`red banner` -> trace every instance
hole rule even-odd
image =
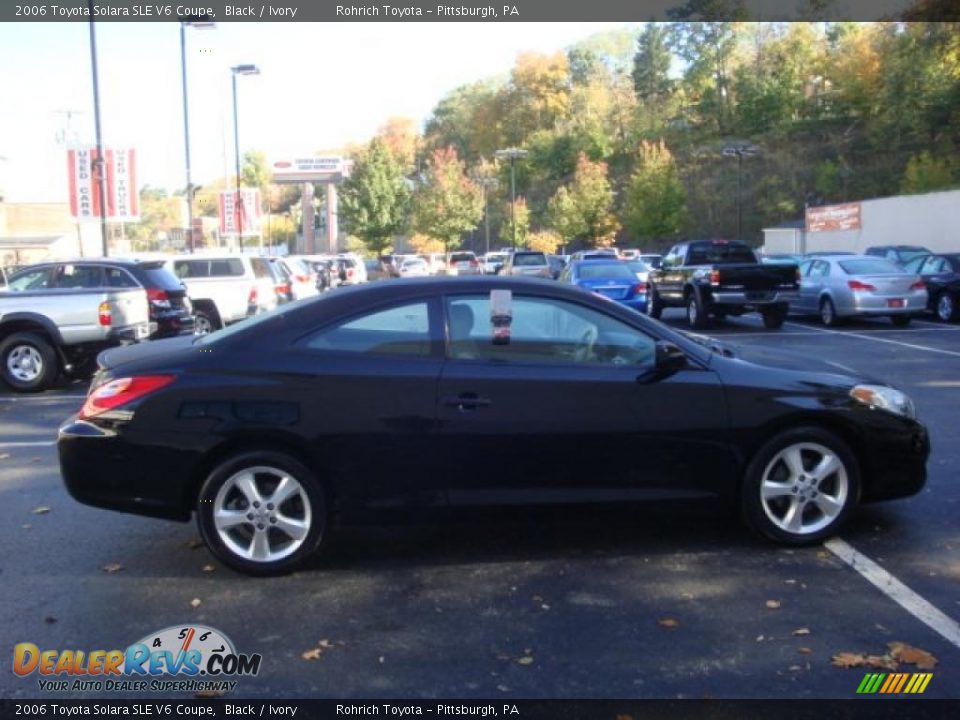
[[[220,192],[219,204],[220,234],[237,234],[241,226],[240,208],[242,203],[242,235],[247,236],[255,236],[260,234],[260,213],[261,199],[259,190],[254,188],[243,188],[239,198],[236,190]]]
[[[111,148],[104,149],[104,162],[97,163],[98,155],[96,148],[80,147],[68,150],[68,178],[71,214],[77,222],[100,220],[102,198],[99,172],[103,172],[106,189],[106,219],[115,222],[139,222],[139,197],[136,188],[135,153],[133,149],[116,150]]]

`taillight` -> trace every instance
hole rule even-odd
[[[916,281],[910,286],[910,290],[922,290],[926,288],[925,282],[921,279]]]
[[[347,271],[347,276],[349,277],[353,277],[355,272],[353,268],[349,268]]]
[[[120,378],[101,385],[89,394],[79,414],[80,419],[86,419],[97,416],[120,407],[141,398],[170,384],[176,379],[174,375],[156,375],[154,376],[141,376]]]
[[[280,283],[275,286],[277,294],[288,295],[290,291],[290,287],[289,283]]]
[[[478,262],[476,259],[472,259],[471,261],[470,259],[470,264],[473,268],[474,267],[478,266]]]
[[[305,275],[295,275],[294,278],[296,282],[302,283],[306,283],[310,281],[309,277]]]
[[[711,285],[716,286],[720,285],[720,269],[713,269],[710,274],[710,279]]]
[[[169,297],[164,289],[148,288],[147,293],[148,301],[157,307],[166,309],[171,307]]]
[[[639,283],[634,286],[633,291],[634,289],[634,294],[646,294],[648,291],[648,283]]]
[[[110,326],[112,323],[112,311],[109,302],[105,301],[99,304],[98,309],[98,318],[100,326]]]
[[[256,285],[250,289],[248,297],[248,304],[256,304],[258,300],[258,291]]]
[[[867,292],[871,292],[876,290],[875,286],[870,284],[855,280],[850,280],[852,281],[848,281],[848,286],[851,290],[856,291]]]

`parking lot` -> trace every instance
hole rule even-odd
[[[305,571],[282,578],[254,579],[225,570],[201,547],[195,526],[127,516],[78,505],[67,495],[57,475],[55,428],[81,404],[85,386],[77,383],[39,396],[0,392],[0,500],[3,506],[0,617],[6,653],[18,641],[58,650],[120,648],[166,626],[197,622],[221,629],[242,652],[260,652],[264,662],[258,677],[240,679],[237,697],[428,698],[598,698],[853,697],[867,668],[842,669],[830,661],[838,653],[885,654],[889,643],[902,642],[931,653],[938,660],[924,697],[960,697],[960,594],[960,531],[957,523],[960,459],[960,327],[923,320],[896,330],[887,320],[851,322],[836,330],[793,318],[779,331],[765,331],[758,317],[731,318],[708,331],[733,343],[774,346],[846,365],[895,384],[912,395],[932,437],[927,488],[915,498],[862,508],[837,543],[799,550],[781,549],[751,537],[736,519],[708,507],[653,507],[612,512],[480,513],[425,523],[345,529],[328,555]],[[0,672],[0,692],[6,697],[42,697],[35,680]],[[683,329],[682,311],[670,310],[664,322]]]

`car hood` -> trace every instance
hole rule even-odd
[[[98,360],[99,367],[111,370],[135,363],[154,361],[160,358],[185,351],[193,347],[196,336],[190,335],[185,335],[167,339],[156,340],[108,349],[100,353]]]

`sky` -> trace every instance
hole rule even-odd
[[[187,28],[187,50],[191,153],[194,184],[204,184],[234,171],[231,65],[256,63],[262,74],[238,77],[240,153],[254,149],[266,152],[270,161],[368,140],[390,116],[409,116],[421,124],[445,93],[463,84],[508,72],[521,51],[558,51],[595,33],[627,26],[623,23],[263,23],[220,23],[212,29]],[[88,22],[64,23],[0,23],[0,83],[5,95],[0,120],[0,180],[9,202],[63,202],[67,201],[66,150],[63,139],[92,144],[95,136]],[[180,63],[179,26],[175,23],[109,23],[96,24],[103,144],[136,148],[138,156],[138,183],[179,191],[186,185]]]

